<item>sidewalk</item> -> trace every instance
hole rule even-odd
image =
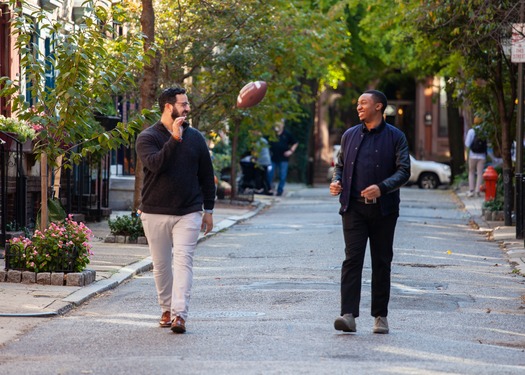
[[[472,221],[476,223],[479,228],[478,230],[486,235],[488,241],[494,241],[499,243],[500,247],[507,257],[509,261],[521,275],[525,275],[525,253],[524,240],[516,239],[516,226],[505,226],[503,221],[485,221],[482,215],[482,206],[484,201],[484,197],[466,197],[466,191],[455,193],[458,198],[463,204],[470,216]]]
[[[0,283],[0,317],[44,317],[60,315],[81,304],[94,296],[116,287],[137,274],[151,270],[152,263],[147,245],[107,243],[104,242],[105,237],[110,233],[107,220],[96,223],[86,223],[95,235],[92,244],[94,253],[87,268],[96,271],[96,282],[83,287],[60,286],[1,282]],[[256,196],[258,200],[244,205],[217,203],[214,212],[214,227],[211,233],[205,236],[201,233],[199,237],[199,242],[207,239],[239,222],[243,221],[255,215],[272,203],[273,197]],[[130,214],[129,212],[114,212],[110,218]],[[0,269],[5,268],[5,259],[0,259]]]

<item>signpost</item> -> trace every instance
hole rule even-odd
[[[511,63],[525,63],[525,23],[516,23],[512,25],[511,55]]]
[[[516,238],[520,239],[524,238],[524,202],[523,195],[525,183],[523,175],[523,141],[524,137],[523,121],[524,117],[523,68],[523,64],[525,61],[525,36],[524,9],[524,1],[522,0],[520,6],[520,19],[521,23],[512,24],[511,63],[518,63],[518,84],[517,123],[516,130],[517,134],[516,141]]]

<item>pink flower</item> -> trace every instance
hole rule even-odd
[[[42,125],[38,124],[31,124],[31,126],[35,132],[39,132],[45,128]]]

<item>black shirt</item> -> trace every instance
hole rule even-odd
[[[375,142],[377,131],[375,128],[369,131],[364,125],[361,135],[363,139],[360,145],[355,162],[353,180],[351,190],[351,198],[361,198],[361,191],[372,185],[377,183],[377,182],[374,176],[374,169],[376,165],[374,156],[378,151],[375,146]]]
[[[284,156],[284,152],[288,151],[292,145],[296,144],[297,142],[296,138],[284,128],[283,131],[278,137],[278,141],[274,142],[270,142],[270,149],[272,162],[277,162],[288,161],[288,157]]]

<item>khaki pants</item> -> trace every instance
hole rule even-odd
[[[141,213],[141,218],[152,258],[154,268],[153,272],[159,303],[163,312],[170,311],[172,318],[177,315],[186,320],[188,315],[188,310],[191,293],[193,274],[193,258],[202,222],[202,215],[200,211],[182,216]]]
[[[485,163],[485,159],[469,158],[469,169],[468,174],[469,186],[469,190],[472,192],[479,193],[481,184],[482,184],[483,178],[482,176]]]

